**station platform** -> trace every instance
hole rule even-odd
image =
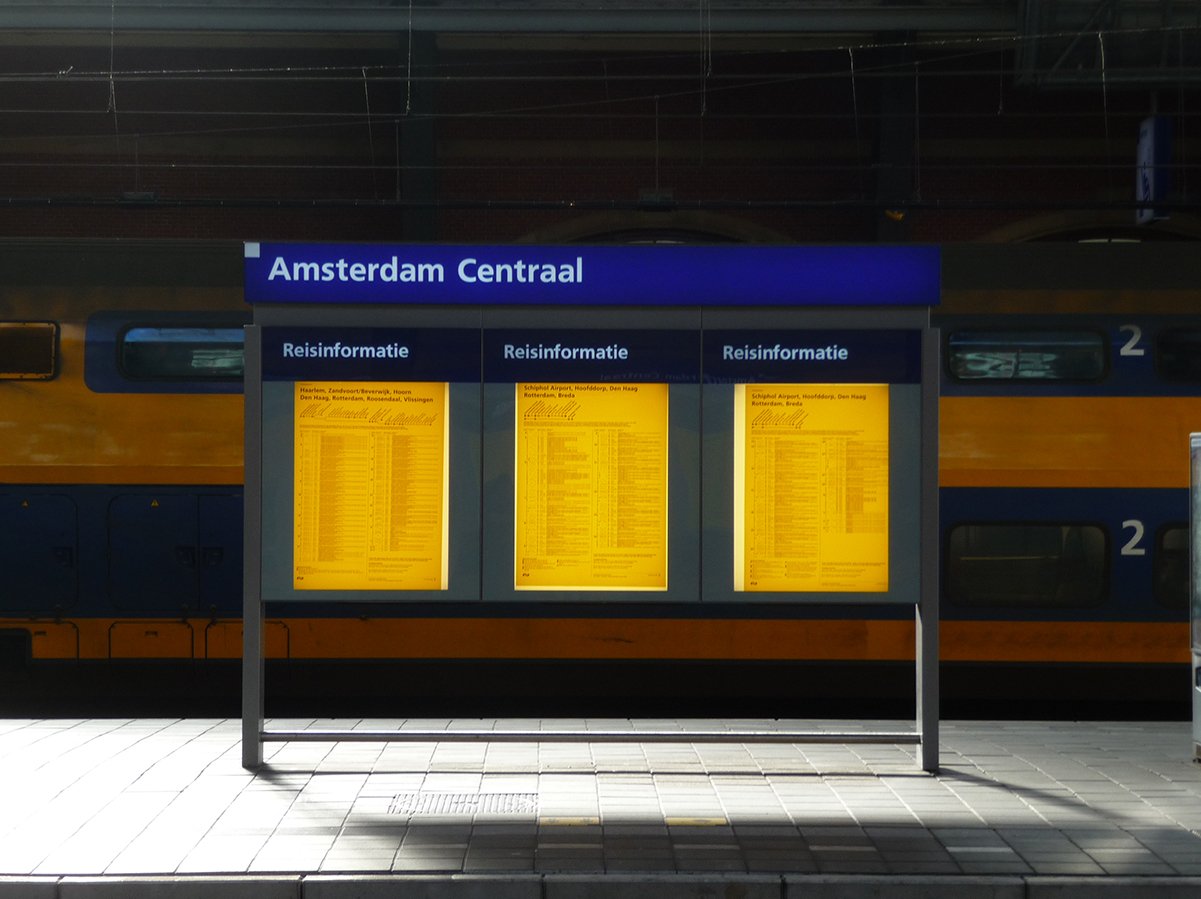
[[[730,729],[730,744],[548,743],[267,743],[265,767],[254,775],[240,768],[239,720],[0,720],[0,898],[117,896],[324,899],[392,897],[507,899],[686,899],[836,899],[935,897],[1009,899],[1108,896],[1201,897],[1201,765],[1194,764],[1189,723],[943,722],[940,774],[922,773],[910,745],[738,744],[738,730],[899,730],[909,722],[783,721],[275,720],[269,729],[493,728],[501,730],[572,728]]]

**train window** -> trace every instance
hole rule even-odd
[[[50,322],[0,322],[0,379],[49,379],[54,377],[56,365],[56,353],[58,326]]]
[[[1090,331],[955,331],[949,335],[947,361],[950,374],[957,380],[1097,380],[1105,374],[1107,351],[1104,335]]]
[[[945,586],[946,598],[955,605],[981,607],[1078,607],[1098,605],[1105,600],[1108,589],[1108,535],[1103,526],[1085,523],[964,523],[951,528],[948,537]]]
[[[140,326],[129,327],[121,336],[118,345],[119,368],[126,377],[139,380],[185,380],[192,381],[237,380],[242,379],[244,367],[244,333],[242,327]]]
[[[1190,592],[1189,575],[1189,528],[1186,522],[1173,522],[1165,525],[1159,529],[1154,543],[1152,572],[1154,597],[1161,604],[1173,610],[1183,611],[1188,609]]]
[[[1156,365],[1161,376],[1165,381],[1180,383],[1201,383],[1201,328],[1179,328],[1166,330],[1158,334],[1155,345],[1155,357]]]

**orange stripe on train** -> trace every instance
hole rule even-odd
[[[1188,433],[1201,430],[1201,397],[943,397],[940,402],[940,485],[946,487],[1189,487]]]
[[[913,658],[914,624],[909,621],[861,621],[588,619],[299,619],[266,621],[267,658],[351,659],[587,659],[632,660],[671,659],[900,661]],[[1188,624],[1173,622],[993,622],[943,621],[940,646],[944,661],[1106,663],[1188,663]],[[32,635],[34,658],[233,659],[241,657],[241,621],[90,619],[36,622],[21,620],[0,621],[0,628],[26,628]]]

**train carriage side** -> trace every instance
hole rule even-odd
[[[40,246],[43,275],[7,259],[27,274],[0,287],[0,345],[26,368],[0,376],[0,530],[0,650],[40,659],[236,659],[240,654],[242,417],[239,331],[250,315],[240,297],[240,247],[143,247],[115,261],[79,264],[76,247]],[[949,291],[937,318],[944,336],[940,472],[944,562],[941,655],[947,663],[987,665],[1187,666],[1187,432],[1201,429],[1201,331],[1186,305],[1152,292],[1127,292],[1120,302],[1101,292]],[[913,620],[885,609],[855,621],[836,611],[706,607],[704,614],[658,606],[508,607],[481,618],[476,606],[276,609],[267,629],[267,657],[317,660],[412,659],[782,662],[900,662],[913,657]]]
[[[4,287],[0,292],[0,346],[7,363],[0,369],[0,572],[0,627],[8,656],[25,654],[34,659],[202,659],[215,622],[240,615],[242,457],[241,328],[249,319],[231,246],[33,242],[7,244],[0,256]]]
[[[944,662],[1179,667],[1188,662],[1188,432],[1201,428],[1201,327],[1177,293],[1165,292],[1014,291],[946,293],[938,318],[944,345],[940,432],[940,493],[943,565],[941,655]]]

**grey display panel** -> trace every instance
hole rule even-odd
[[[902,602],[915,604],[917,729],[911,733],[846,734],[848,742],[918,743],[921,768],[938,770],[938,532],[937,473],[939,348],[937,332],[928,328],[928,309],[779,309],[459,307],[452,309],[382,306],[377,308],[259,305],[246,340],[246,558],[243,675],[243,766],[255,769],[263,763],[262,742],[305,738],[305,734],[264,730],[262,619],[265,601],[309,599],[382,600],[634,601],[640,602],[721,600],[710,589],[725,591],[725,601],[807,603]],[[920,378],[890,386],[889,422],[890,544],[890,590],[885,599],[847,594],[732,594],[732,509],[728,509],[733,458],[706,458],[732,451],[732,386],[671,383],[669,395],[669,582],[667,592],[521,591],[513,590],[515,383],[450,380],[450,589],[441,591],[303,591],[291,590],[294,380],[264,375],[260,335],[263,327],[478,328],[485,330],[520,328],[730,330],[749,326],[756,328],[920,330]],[[373,740],[490,740],[494,734],[403,731],[380,733],[327,732],[320,739],[369,738]],[[829,742],[840,734],[777,731],[739,736],[740,741]],[[694,735],[638,731],[604,738],[689,742]],[[594,732],[556,731],[556,739],[590,741]],[[710,541],[725,541],[726,563],[709,556]],[[702,533],[702,523],[714,521],[727,533]],[[696,739],[720,742],[726,735],[701,732]]]
[[[704,602],[821,604],[874,603],[918,603],[921,518],[921,385],[896,382],[889,387],[889,588],[887,592],[741,591],[734,590],[733,452],[735,387],[731,384],[670,384],[669,393],[667,590],[517,590],[514,585],[515,461],[515,398],[513,381],[449,384],[449,581],[446,590],[297,590],[293,588],[294,507],[294,380],[262,382],[263,494],[262,588],[264,601],[283,601]],[[614,322],[612,313],[599,310],[487,310],[477,318],[458,309],[444,319],[433,310],[421,310],[421,326],[462,325],[475,318],[486,336],[502,325],[538,340],[543,335],[579,334],[583,340]],[[871,317],[872,329],[853,327],[861,317],[847,312],[774,310],[761,312],[755,322],[821,340],[828,334],[903,332],[925,324],[921,314],[891,309]],[[713,310],[626,310],[620,322],[645,324],[641,335],[691,330],[699,341],[707,330],[756,338],[776,332],[728,330],[731,323],[746,324],[745,315]],[[357,326],[374,324],[375,317],[362,310],[304,309],[304,326],[333,327],[341,314]],[[293,323],[283,309],[256,310],[277,329]],[[393,309],[380,309],[385,328],[412,320]]]
[[[704,504],[702,599],[707,602],[856,603],[889,603],[916,604],[920,600],[919,577],[921,518],[920,459],[921,447],[920,416],[920,385],[892,384],[889,393],[889,591],[883,592],[742,592],[734,590],[734,385],[704,385],[704,440],[702,489]]]
[[[449,383],[449,577],[447,590],[297,590],[293,588],[294,506],[294,381],[273,381],[262,384],[263,424],[263,531],[262,592],[265,601],[472,601],[480,599],[479,547],[480,541],[480,384]]]
[[[694,602],[700,598],[700,385],[672,385],[669,390],[668,496],[668,583],[666,591],[579,591],[541,590],[534,592],[514,589],[515,494],[514,489],[515,428],[515,392],[512,383],[484,384],[483,597],[486,601]]]

